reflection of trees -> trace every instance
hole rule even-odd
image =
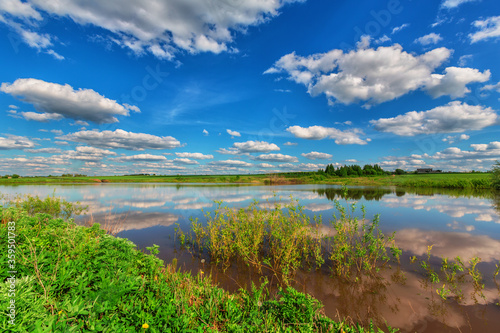
[[[337,198],[348,199],[359,200],[363,198],[366,200],[375,200],[379,201],[384,195],[390,194],[393,192],[389,189],[385,188],[349,188],[346,197],[341,188],[328,188],[324,189],[320,189],[312,190],[321,196],[326,196],[327,199],[332,201]]]
[[[498,213],[500,216],[500,191],[493,191],[492,196],[491,194],[492,200],[492,205],[493,207]]]
[[[358,200],[362,199],[379,201],[385,195],[394,193],[397,197],[402,197],[407,194],[414,194],[424,196],[444,195],[457,198],[462,197],[491,198],[493,198],[496,209],[500,211],[500,191],[493,192],[488,189],[458,189],[436,188],[391,188],[349,188],[347,196],[344,196],[342,188],[332,188],[318,189],[312,190],[321,196],[326,196],[327,199],[332,201],[336,199],[349,199]]]

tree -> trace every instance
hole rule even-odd
[[[492,183],[494,188],[498,190],[500,190],[500,162],[498,161],[497,160],[492,169]]]
[[[400,169],[395,169],[395,174],[400,175],[407,173],[403,170],[401,169]]]

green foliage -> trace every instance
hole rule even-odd
[[[59,197],[55,197],[55,192],[53,196],[48,196],[44,199],[42,199],[38,196],[24,195],[26,196],[17,196],[12,198],[6,197],[1,197],[7,207],[13,207],[30,215],[34,215],[38,213],[43,213],[48,214],[54,217],[61,217],[67,219],[80,214],[88,208],[85,206],[81,206],[78,202],[74,203],[65,200]]]
[[[440,272],[433,269],[431,263],[431,251],[434,245],[430,245],[427,249],[426,258],[420,260],[415,257],[410,258],[411,263],[420,262],[420,267],[424,269],[424,279],[421,281],[424,287],[431,289],[436,285],[443,283],[441,287],[437,288],[436,292],[444,302],[449,298],[453,298],[459,303],[466,300],[463,290],[466,285],[470,285],[472,290],[470,297],[475,303],[479,302],[477,296],[485,300],[483,278],[476,265],[481,262],[481,258],[475,257],[471,258],[466,265],[460,257],[456,257],[453,261],[447,258],[443,258],[441,263]]]
[[[7,308],[0,309],[0,330],[14,332],[144,332],[143,324],[152,332],[281,332],[375,332],[374,328],[351,327],[342,322],[335,322],[320,313],[321,304],[316,300],[291,288],[279,292],[277,297],[269,296],[264,284],[251,290],[230,294],[211,284],[211,280],[201,273],[195,276],[177,271],[177,262],[164,266],[163,262],[153,255],[159,251],[155,244],[147,249],[153,254],[147,254],[137,250],[132,242],[109,235],[96,224],[89,228],[78,226],[73,223],[32,209],[29,204],[18,202],[17,206],[6,208],[0,207],[2,221],[14,221],[16,230],[16,323],[13,327],[8,323]],[[0,302],[5,305],[9,300],[8,271],[0,270]],[[7,239],[8,224],[2,223],[0,227],[0,239]],[[5,268],[7,261],[7,251],[1,251],[0,261]],[[29,201],[38,207],[39,201]]]
[[[331,223],[336,232],[329,244],[329,250],[328,254],[329,258],[332,263],[332,271],[337,275],[346,279],[350,279],[352,275],[357,279],[360,274],[371,275],[377,272],[391,260],[387,250],[388,248],[394,259],[399,263],[399,258],[402,252],[396,245],[394,239],[395,233],[389,236],[384,234],[379,227],[379,215],[375,215],[370,224],[365,218],[366,214],[364,207],[361,207],[363,214],[361,219],[355,216],[356,204],[342,206],[337,199],[335,202],[339,217],[334,215],[334,219]],[[344,193],[343,196],[347,197],[348,188],[343,188]]]
[[[497,160],[492,169],[492,183],[493,187],[497,190],[500,190],[500,162],[498,161]]]
[[[329,175],[335,175],[339,177],[358,176],[365,176],[384,175],[385,171],[377,164],[373,165],[366,165],[362,168],[358,165],[352,165],[348,166],[346,165],[339,167],[336,170],[332,163],[326,166],[326,167],[324,172]]]
[[[190,233],[186,234],[178,230],[179,239],[196,249],[200,255],[207,251],[212,261],[226,269],[236,259],[253,266],[260,272],[264,269],[270,270],[284,285],[289,285],[297,269],[319,268],[327,262],[333,273],[346,279],[357,279],[360,274],[369,275],[375,274],[393,258],[399,263],[400,249],[395,245],[394,234],[386,235],[379,229],[379,219],[377,215],[370,224],[365,218],[364,207],[362,220],[354,216],[356,206],[347,204],[344,208],[337,200],[336,206],[341,216],[335,217],[331,225],[336,232],[335,236],[327,236],[321,233],[322,217],[314,218],[314,224],[303,211],[301,206],[293,198],[289,204],[283,205],[279,202],[274,205],[267,202],[267,208],[259,208],[258,202],[254,202],[250,207],[235,212],[218,202],[214,212],[205,214],[207,222],[205,227],[197,220],[192,220]],[[347,197],[347,189],[343,188],[344,194]]]
[[[306,265],[313,266],[320,266],[323,262],[321,250],[321,238],[319,234],[319,223],[313,224],[296,201],[292,199],[291,203],[283,206],[279,202],[273,209],[268,201],[269,208],[259,208],[258,202],[253,202],[248,208],[234,211],[224,206],[222,202],[217,202],[215,211],[204,213],[208,223],[204,227],[197,219],[191,220],[191,231],[187,237],[190,243],[201,253],[206,248],[210,256],[211,260],[226,269],[233,259],[237,258],[254,267],[261,272],[263,268],[272,270],[274,274],[286,284],[290,284],[290,279],[297,269]],[[181,242],[186,241],[186,235],[179,230],[178,232]]]

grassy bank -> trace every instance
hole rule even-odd
[[[349,327],[344,323],[335,322],[321,314],[321,304],[316,300],[291,288],[281,291],[276,295],[269,295],[264,286],[231,294],[213,285],[201,270],[196,276],[178,271],[175,261],[166,265],[153,255],[159,250],[154,246],[148,249],[150,255],[137,250],[135,245],[129,241],[109,235],[96,224],[91,227],[82,227],[62,218],[77,210],[59,199],[49,198],[42,200],[34,198],[29,204],[21,204],[0,208],[1,227],[0,232],[3,249],[0,260],[2,266],[0,290],[1,308],[0,330],[18,332],[214,332],[375,332],[358,327]],[[14,298],[15,324],[11,324],[12,304]],[[7,250],[7,244],[16,245],[10,247],[10,254]]]
[[[492,188],[492,175],[488,173],[458,173],[424,174],[386,175],[356,177],[352,176],[342,177],[315,172],[302,172],[300,173],[284,173],[268,175],[264,174],[246,175],[201,175],[169,176],[150,176],[146,175],[130,176],[102,176],[80,177],[40,177],[0,178],[0,185],[47,184],[62,184],[85,183],[95,184],[102,183],[197,183],[230,184],[278,185],[287,184],[333,184],[355,186],[387,186],[410,187],[455,188]]]

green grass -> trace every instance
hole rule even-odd
[[[395,244],[394,235],[386,235],[380,230],[378,214],[370,222],[366,219],[364,207],[360,207],[363,213],[361,217],[356,216],[356,204],[335,202],[338,213],[330,223],[331,229],[336,231],[333,236],[322,233],[322,217],[315,217],[313,222],[303,211],[303,209],[294,198],[287,205],[280,202],[265,202],[267,207],[261,208],[256,201],[247,208],[236,211],[225,206],[219,201],[213,212],[207,212],[205,216],[207,221],[205,226],[196,219],[191,219],[191,229],[187,234],[177,228],[181,244],[190,250],[195,250],[200,257],[206,252],[210,256],[211,262],[221,265],[223,269],[228,268],[233,261],[238,260],[256,268],[259,273],[268,269],[283,285],[290,285],[297,270],[318,269],[326,265],[333,275],[347,281],[357,281],[364,276],[373,276],[392,259],[398,264],[401,251]],[[348,197],[348,188],[342,187],[343,196]]]
[[[15,325],[10,324],[6,305],[0,311],[0,330],[17,332],[248,332],[377,332],[374,328],[351,327],[342,322],[335,322],[323,315],[320,302],[291,288],[281,289],[277,295],[269,295],[265,283],[248,291],[242,290],[232,294],[212,285],[210,278],[200,271],[195,275],[179,272],[176,260],[166,265],[153,255],[158,253],[158,246],[148,247],[149,255],[139,251],[132,242],[109,235],[96,224],[89,228],[78,226],[71,221],[55,217],[54,208],[63,205],[68,209],[55,210],[64,213],[78,213],[78,208],[55,198],[44,199],[34,198],[26,204],[20,202],[10,207],[0,207],[0,238],[4,246],[9,239],[15,238],[15,268],[16,272],[15,295]],[[0,299],[2,304],[9,304],[11,291],[7,268],[0,271]],[[5,249],[0,256],[1,267],[8,267],[9,253]]]
[[[0,185],[44,184],[103,183],[197,183],[230,184],[278,185],[283,184],[333,184],[355,186],[394,186],[410,188],[414,187],[445,188],[493,188],[492,173],[457,173],[392,175],[353,177],[340,177],[314,172],[301,172],[299,173],[282,173],[270,175],[261,174],[247,175],[203,175],[149,176],[144,175],[136,176],[101,176],[79,177],[23,177],[14,179],[0,178]]]

